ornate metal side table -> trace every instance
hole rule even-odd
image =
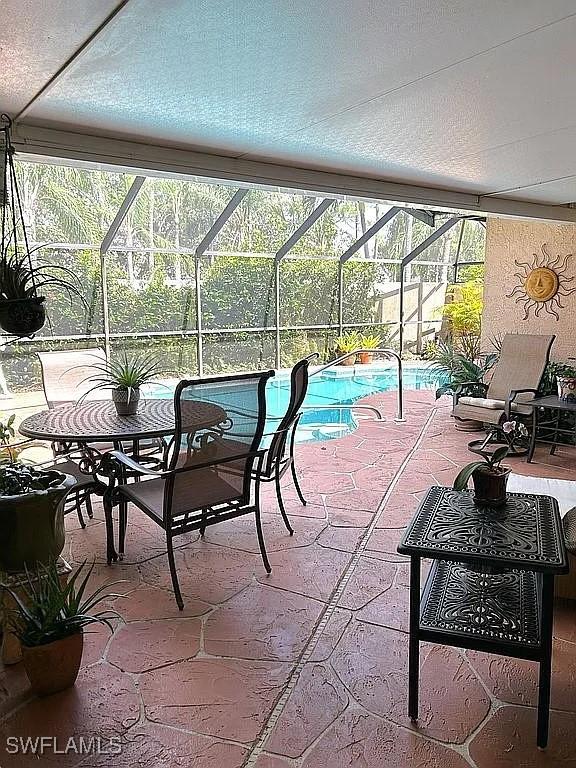
[[[554,575],[568,572],[567,558],[556,499],[530,494],[508,494],[507,504],[497,510],[475,506],[471,492],[436,486],[428,491],[398,547],[398,552],[410,556],[409,711],[411,720],[418,719],[419,641],[433,642],[540,662],[538,706],[537,745],[543,748],[547,745],[551,670]],[[420,558],[429,558],[434,561],[421,596],[420,591]]]
[[[563,400],[557,396],[551,395],[533,399],[529,404],[533,407],[532,414],[532,432],[527,461],[531,463],[537,441],[551,445],[550,453],[554,454],[557,446],[562,445],[570,445],[569,441],[564,443],[557,438],[563,435],[573,440],[572,445],[576,442],[576,402]],[[572,426],[561,426],[561,420],[563,416],[574,421]],[[546,410],[553,413],[552,417],[545,418]]]

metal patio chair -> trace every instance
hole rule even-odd
[[[302,505],[306,506],[307,502],[303,494],[296,474],[294,449],[296,432],[301,415],[300,409],[306,396],[309,378],[309,359],[305,358],[297,362],[292,369],[290,380],[290,401],[284,416],[280,418],[278,428],[273,432],[264,436],[268,445],[260,479],[263,482],[275,482],[278,504],[285,524],[291,536],[293,531],[286,512],[282,496],[280,481],[286,472],[290,469],[295,488]]]
[[[208,526],[249,514],[254,514],[260,551],[266,572],[272,571],[265,548],[260,515],[259,486],[265,450],[260,448],[266,417],[266,382],[275,372],[269,371],[203,379],[180,381],[174,394],[175,434],[166,449],[165,470],[153,470],[139,464],[122,452],[114,451],[109,456],[110,488],[104,499],[109,542],[113,535],[112,505],[119,504],[119,554],[123,555],[129,501],[165,531],[169,566],[175,596],[179,609],[184,609],[174,558],[173,537],[198,529],[202,535]],[[198,416],[206,406],[218,409],[221,414],[215,424],[202,426]],[[148,478],[138,483],[129,484],[122,482],[125,469]]]
[[[484,441],[473,441],[469,447],[476,447],[476,443],[499,442],[506,442],[513,448],[509,438],[505,438],[500,427],[504,422],[514,420],[525,421],[533,412],[529,404],[536,396],[549,359],[550,350],[556,335],[514,334],[506,334],[503,339],[499,359],[492,371],[491,379],[488,384],[466,383],[459,385],[454,397],[453,417],[463,420],[474,420],[491,426],[491,430],[488,439]],[[481,386],[484,390],[484,397],[472,396],[466,394],[471,388],[476,390]]]

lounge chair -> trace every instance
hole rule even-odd
[[[530,402],[537,394],[549,358],[550,350],[556,335],[506,334],[503,339],[498,362],[491,372],[490,382],[481,385],[477,383],[464,383],[459,386],[454,396],[454,406],[452,414],[457,420],[474,420],[493,427],[497,432],[504,422],[517,419],[523,422],[532,412]],[[485,391],[484,397],[472,396],[467,393],[472,386],[477,390],[480,385]]]
[[[123,555],[128,509],[127,502],[131,502],[165,531],[169,565],[175,597],[180,611],[184,606],[177,575],[173,549],[173,537],[198,529],[202,535],[208,526],[249,514],[254,514],[259,545],[266,572],[272,571],[265,548],[260,516],[259,486],[265,450],[259,448],[266,420],[266,382],[275,372],[269,371],[211,378],[180,381],[174,394],[175,434],[166,451],[164,471],[153,470],[139,464],[122,452],[114,451],[108,456],[111,466],[116,465],[116,478],[122,480],[125,468],[142,477],[152,478],[135,483],[115,485],[112,476],[110,491],[104,497],[108,541],[112,541],[112,501],[119,504],[119,553]],[[193,415],[198,403],[216,405],[223,410],[221,422],[213,426],[199,429]]]

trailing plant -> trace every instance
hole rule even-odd
[[[23,645],[29,648],[40,646],[68,637],[79,632],[85,627],[97,623],[104,624],[112,630],[111,619],[120,617],[115,611],[109,610],[92,612],[106,598],[119,596],[107,591],[108,587],[118,582],[102,586],[91,592],[87,592],[87,585],[94,567],[94,563],[85,571],[87,564],[85,560],[77,569],[70,574],[66,582],[62,584],[56,561],[41,567],[33,573],[27,571],[27,582],[16,591],[7,587],[16,605],[12,619],[13,631]]]
[[[166,373],[151,355],[144,354],[129,356],[125,351],[118,359],[114,359],[103,362],[100,358],[95,358],[96,362],[91,366],[98,372],[83,380],[95,384],[80,398],[81,402],[90,392],[100,389],[119,389],[128,391],[128,402],[143,384],[151,383],[158,384],[157,377]]]
[[[55,288],[60,289],[67,293],[70,300],[75,296],[84,305],[86,304],[77,278],[71,270],[61,265],[39,262],[33,265],[29,256],[43,246],[38,246],[21,255],[15,253],[9,243],[4,243],[0,255],[0,299],[6,301],[22,300],[36,298],[44,288]]]

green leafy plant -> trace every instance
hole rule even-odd
[[[59,486],[63,482],[64,476],[63,474],[53,470],[38,470],[28,466],[12,461],[0,462],[0,497],[5,496],[14,496],[21,495],[37,491],[44,491]]]
[[[100,389],[119,389],[128,391],[128,400],[132,399],[134,393],[147,383],[159,383],[157,377],[166,373],[151,355],[134,355],[130,357],[127,353],[123,353],[119,358],[103,362],[99,358],[95,358],[96,362],[91,366],[98,372],[88,377],[84,381],[95,383],[82,397],[81,402],[90,392]]]
[[[359,340],[360,347],[364,349],[377,349],[381,345],[382,341],[380,336],[374,335],[360,335]]]
[[[25,647],[37,647],[65,638],[80,631],[83,627],[98,623],[104,624],[113,630],[111,619],[120,617],[115,611],[109,610],[92,612],[106,598],[119,596],[107,591],[108,587],[118,582],[102,586],[91,592],[87,592],[87,585],[93,570],[94,563],[86,571],[86,560],[69,576],[68,581],[62,584],[56,562],[41,567],[33,573],[27,573],[27,582],[17,591],[7,588],[15,602],[16,606],[12,619],[13,631]]]
[[[15,436],[14,422],[15,420],[15,414],[11,414],[6,421],[0,420],[0,444],[6,448],[8,448],[11,441]]]
[[[463,467],[455,479],[453,485],[454,490],[463,491],[467,486],[469,480],[472,476],[474,472],[482,468],[486,467],[491,471],[495,473],[499,472],[501,463],[508,454],[510,450],[508,446],[502,446],[491,453],[484,451],[478,451],[483,458],[480,460],[474,461]]]
[[[351,331],[340,336],[336,339],[335,344],[336,353],[340,355],[353,351],[361,346],[361,338],[357,331]]]
[[[432,378],[436,379],[440,384],[436,391],[436,398],[453,393],[459,385],[465,384],[477,385],[476,389],[482,395],[484,377],[497,361],[496,353],[490,353],[480,360],[471,359],[457,349],[453,341],[439,340],[433,348],[428,348],[427,353],[431,362],[429,369]]]
[[[85,305],[85,300],[80,290],[80,284],[74,273],[66,267],[59,265],[40,262],[37,266],[31,265],[28,252],[22,255],[12,252],[9,246],[4,246],[0,256],[0,299],[7,301],[11,300],[32,299],[39,295],[43,289],[53,287],[62,290],[67,293],[70,299],[74,296],[79,299],[81,303]],[[40,248],[46,246],[38,246],[30,251],[30,255]]]
[[[443,308],[443,316],[449,319],[452,332],[457,336],[464,333],[471,333],[479,336],[480,332],[481,320],[483,305],[483,279],[472,279],[463,284],[452,286],[448,292],[451,301],[445,304]]]

